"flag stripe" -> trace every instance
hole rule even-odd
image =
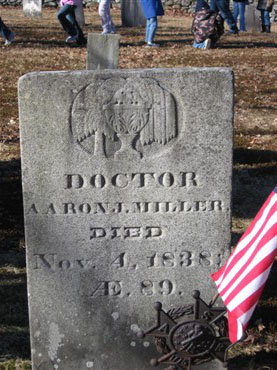
[[[274,214],[270,219],[263,230],[259,236],[247,251],[242,255],[240,259],[234,259],[234,265],[229,265],[229,269],[227,273],[223,275],[224,279],[218,287],[218,291],[222,296],[224,293],[230,286],[240,273],[243,268],[248,265],[262,246],[263,244],[267,243],[274,229],[275,218],[277,217],[277,212],[275,212],[275,216]]]
[[[248,265],[241,266],[243,267],[243,268],[239,270],[237,274],[235,275],[230,284],[226,286],[226,288],[221,290],[221,295],[224,300],[228,298],[229,294],[233,291],[246,276],[248,274],[265,258],[276,250],[276,244],[277,236],[268,241],[264,246],[261,242],[257,247],[257,251],[251,255],[248,261]],[[268,234],[267,236],[266,234],[264,239],[268,239]],[[271,255],[270,258],[272,258]]]
[[[236,248],[223,267],[211,275],[224,302],[227,308],[228,313],[229,331],[229,336],[232,343],[240,339],[247,327],[267,280],[277,252],[277,186],[270,195],[253,221],[241,238]]]
[[[243,266],[244,266],[248,259],[252,254],[255,251],[256,247],[263,237],[269,233],[270,228],[274,226],[276,216],[277,208],[276,204],[276,211],[272,207],[266,218],[264,223],[257,234],[253,238],[252,243],[249,243],[247,247],[243,250],[235,253],[233,260],[225,270],[223,276],[229,274],[228,280],[224,279],[224,283],[218,285],[219,287],[219,291],[223,290],[230,280],[239,270]],[[229,271],[232,270],[232,272]]]
[[[257,304],[259,298],[263,290],[265,284],[263,284],[255,293],[255,294],[249,297],[243,303],[232,312],[228,311],[229,331],[229,337],[232,343],[236,342],[236,341],[240,340],[242,334],[245,330],[251,317],[247,317],[247,321],[242,321],[245,310],[246,311],[246,313],[249,308],[253,310],[252,312],[253,312]],[[232,324],[230,324],[230,319],[231,317]],[[234,324],[236,320],[237,324]],[[231,331],[230,330],[230,326],[231,328],[232,326]]]
[[[243,301],[249,297],[252,293],[254,293],[257,288],[261,285],[267,270],[264,271],[262,264],[262,263],[256,267],[260,267],[260,270],[252,270],[251,272],[235,291],[234,294],[229,297],[225,300],[224,298],[224,302],[229,311],[231,311]],[[271,269],[272,264],[272,257],[271,254],[267,260],[267,264],[263,266],[267,268]]]
[[[277,201],[277,194],[273,193],[275,194],[270,198],[269,198],[267,202],[267,206],[264,206],[258,214],[255,218],[253,222],[254,224],[256,219],[259,221],[257,221],[255,225],[251,224],[248,228],[247,230],[240,240],[235,250],[228,260],[225,266],[219,270],[220,274],[216,276],[217,272],[211,276],[216,278],[215,283],[218,286],[221,282],[224,276],[222,273],[226,271],[228,267],[235,257],[239,252],[244,250],[245,246],[246,248],[252,240],[260,230],[263,226],[266,219],[271,209]],[[261,213],[261,217],[258,219],[258,216]]]
[[[232,311],[239,305],[258,290],[259,286],[262,285],[267,278],[270,271],[270,269],[272,265],[272,262],[267,269],[254,278],[250,279],[250,282],[247,284],[247,281],[245,282],[247,285],[243,286],[245,287],[239,291],[236,295],[227,305],[228,311]]]

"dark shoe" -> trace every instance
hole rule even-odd
[[[266,33],[270,33],[271,31],[270,30],[270,26],[265,26],[265,31]]]
[[[262,25],[262,29],[261,33],[267,32],[266,31],[266,26],[264,25]]]
[[[234,28],[229,30],[229,33],[232,34],[238,34],[239,32],[238,28],[236,27]]]
[[[14,32],[11,31],[10,35],[8,36],[10,37],[5,40],[5,46],[9,46],[11,44],[15,37],[16,36]]]
[[[82,38],[80,39],[79,39],[75,42],[79,45],[86,45],[87,43],[87,42],[86,38]]]

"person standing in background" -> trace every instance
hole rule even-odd
[[[4,23],[0,16],[0,32],[2,37],[4,38],[5,42],[5,46],[9,46],[14,39],[15,37],[15,33],[10,30]]]
[[[217,13],[219,12],[222,17],[227,23],[229,27],[229,32],[233,34],[237,34],[238,33],[238,29],[236,25],[236,23],[232,14],[230,10],[229,4],[229,0],[210,0],[210,10],[215,12]]]
[[[224,24],[223,18],[220,16],[221,15],[211,11],[208,3],[204,0],[197,0],[194,17],[191,30],[194,37],[193,47],[200,49],[208,49],[213,48],[220,37],[224,32]]]
[[[82,0],[61,0],[60,2],[61,8],[57,14],[57,17],[63,28],[69,35],[66,40],[66,43],[72,43],[76,42],[78,45],[82,45],[86,44],[86,40],[83,34],[82,30],[77,21],[75,15],[75,8],[82,4]]]
[[[115,32],[115,28],[110,12],[111,4],[111,0],[98,0],[99,4],[99,8],[98,10],[100,18],[101,16],[101,21],[103,30],[102,34],[116,33]]]
[[[154,43],[155,34],[158,26],[157,16],[163,16],[164,14],[164,10],[162,5],[161,0],[141,0],[142,9],[145,17],[147,19],[146,28],[145,40],[147,44],[148,47],[158,47],[161,45]]]
[[[233,15],[235,20],[236,26],[237,24],[237,20],[239,16],[239,31],[245,32],[246,31],[245,22],[245,5],[246,7],[247,0],[233,0]]]
[[[262,32],[270,33],[270,26],[271,28],[270,19],[270,13],[272,10],[274,2],[274,0],[259,0],[258,2],[257,9],[260,10],[261,14]]]

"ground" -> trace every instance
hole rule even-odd
[[[120,13],[118,9],[113,9],[114,18],[121,41],[119,68],[194,67],[225,66],[233,69],[235,77],[234,163],[233,180],[233,244],[234,246],[277,182],[277,42],[277,24],[273,26],[271,34],[257,34],[243,33],[239,35],[223,35],[215,50],[198,50],[191,48],[192,36],[190,32],[191,16],[177,12],[167,11],[166,16],[159,20],[159,27],[156,40],[162,44],[160,49],[148,49],[143,46],[144,32],[143,28],[125,28],[120,26]],[[27,18],[23,16],[21,8],[0,7],[0,14],[3,19],[17,35],[14,43],[8,48],[0,40],[0,220],[1,224],[0,239],[0,370],[31,369],[30,360],[24,235],[23,222],[17,92],[17,81],[19,77],[28,72],[34,71],[86,69],[86,47],[69,47],[64,43],[66,36],[55,18],[56,9],[43,8],[43,17]],[[276,324],[277,290],[276,286],[277,270],[274,266],[262,297],[249,327],[247,339],[231,351],[230,369],[277,369],[277,341]],[[101,31],[100,20],[94,7],[85,10],[86,25],[84,29],[85,33]]]

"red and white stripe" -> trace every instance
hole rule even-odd
[[[223,300],[228,312],[229,336],[232,343],[241,339],[258,301],[268,277],[277,252],[277,186],[270,195],[261,209],[251,224],[243,235],[234,251],[222,268],[215,273],[211,275]]]

